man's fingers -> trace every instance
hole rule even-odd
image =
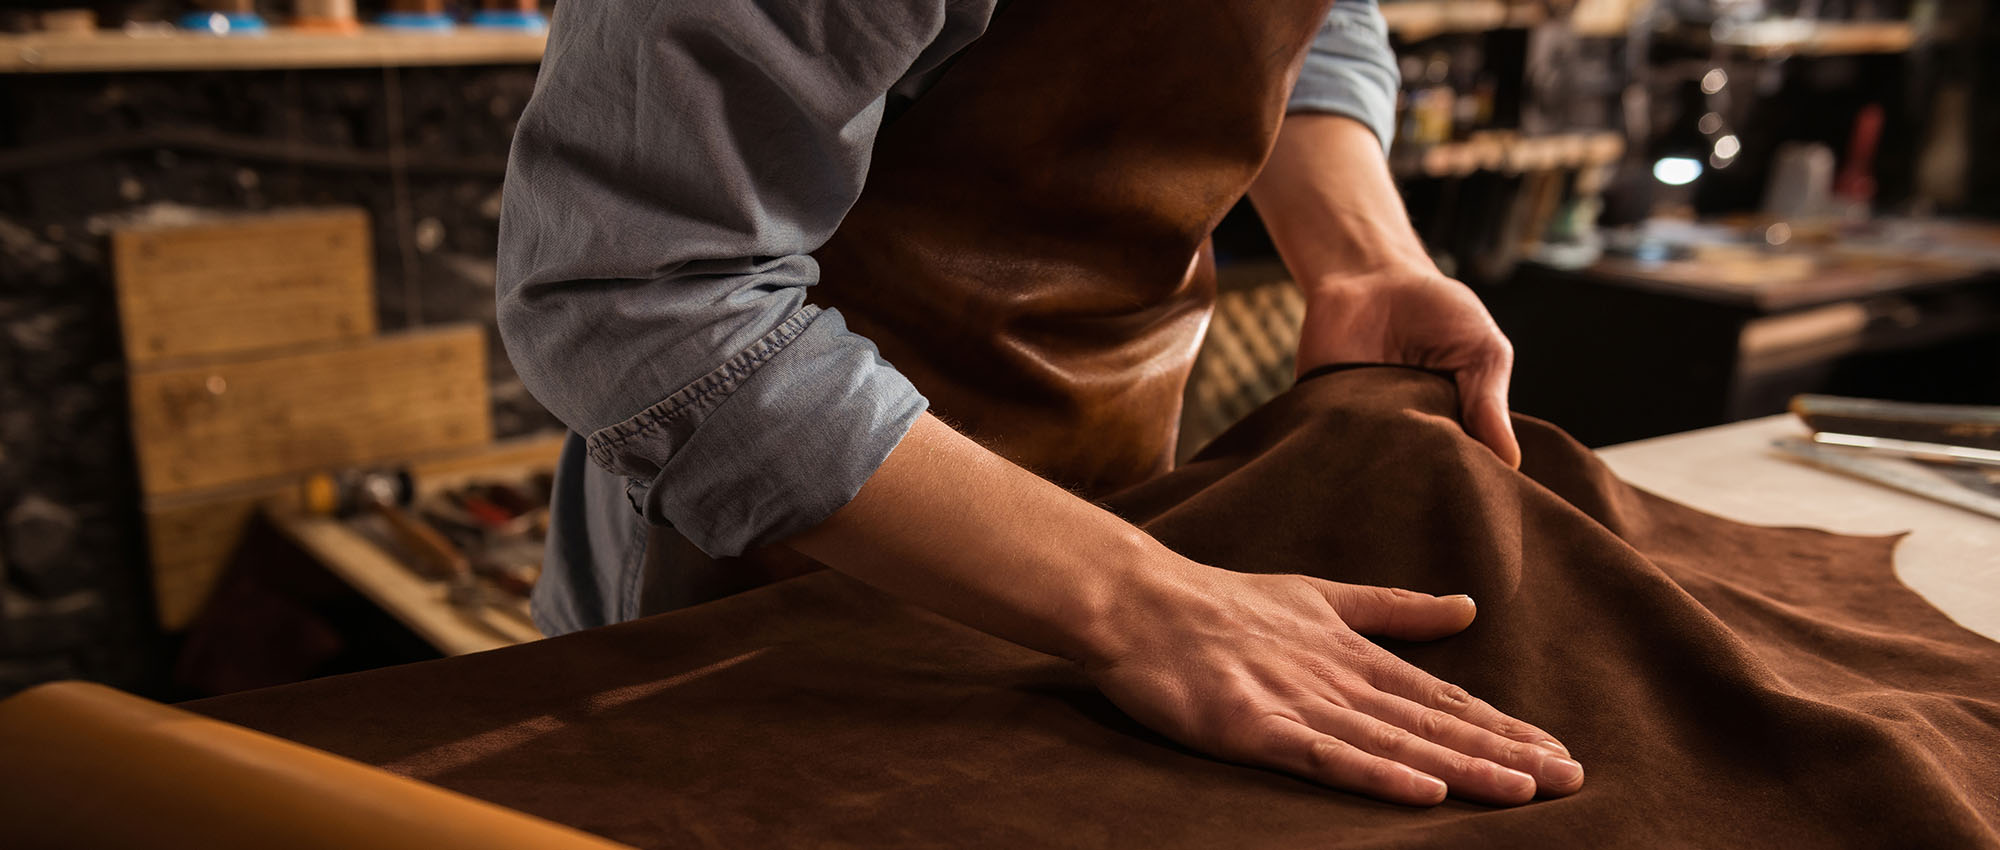
[[[1537,791],[1537,781],[1532,775],[1482,757],[1442,745],[1421,735],[1416,731],[1357,711],[1328,704],[1320,715],[1311,718],[1313,725],[1351,744],[1369,754],[1389,759],[1444,781],[1452,794],[1468,799],[1499,805],[1516,805],[1530,801]]]
[[[1419,668],[1398,659],[1378,667],[1370,678],[1370,684],[1382,692],[1399,697],[1419,707],[1439,711],[1489,731],[1508,740],[1536,746],[1560,756],[1570,757],[1567,748],[1546,732],[1537,727],[1507,715],[1483,700],[1473,697],[1462,688],[1440,680]]]
[[[1401,763],[1373,754],[1293,720],[1273,715],[1256,731],[1243,760],[1279,769],[1326,785],[1406,805],[1429,806],[1442,802],[1447,792],[1446,782]]]
[[[1507,738],[1438,709],[1426,707],[1388,693],[1380,693],[1359,708],[1381,721],[1409,731],[1426,740],[1450,750],[1487,761],[1532,777],[1539,793],[1551,796],[1567,795],[1581,788],[1584,777],[1582,765],[1537,744]],[[1460,787],[1449,774],[1437,773],[1456,789]],[[1410,762],[1427,769],[1427,764]]]
[[[1476,605],[1469,596],[1457,595],[1440,597],[1402,589],[1328,582],[1317,582],[1329,603],[1349,627],[1362,634],[1380,635],[1402,640],[1431,640],[1457,633],[1469,625],[1476,615]]]
[[[1468,434],[1487,446],[1504,462],[1517,469],[1521,461],[1521,451],[1514,431],[1507,401],[1511,366],[1511,359],[1499,363],[1460,371],[1456,377],[1461,403],[1461,417]]]

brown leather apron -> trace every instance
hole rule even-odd
[[[1183,390],[1207,322],[1215,293],[1208,234],[1249,188],[1273,145],[1299,65],[1332,0],[1101,3],[1013,0],[929,91],[879,133],[863,194],[830,241],[815,254],[823,272],[810,300],[840,312],[930,399],[933,412],[990,449],[1088,497],[1100,496],[1170,469]],[[649,540],[642,610],[651,613],[711,599],[812,568],[813,563],[778,547],[711,562],[669,529],[656,529]]]

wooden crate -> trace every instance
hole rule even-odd
[[[167,629],[182,629],[199,613],[256,511],[297,500],[298,479],[305,473],[483,450],[492,440],[484,335],[476,324],[448,326],[377,338],[369,221],[360,209],[336,208],[206,217],[191,223],[135,225],[112,236],[119,308],[130,377],[131,416],[160,621]]]
[[[131,413],[142,488],[148,496],[217,487],[489,443],[492,439],[483,330],[475,324],[446,326],[280,354],[214,359],[199,364],[135,369],[131,376]]]
[[[372,336],[376,326],[368,219],[360,209],[338,208],[224,217],[195,224],[132,227],[114,233],[112,243],[119,306],[127,361],[138,366],[178,358],[237,353]]]
[[[177,497],[163,504],[148,504],[144,509],[158,620],[163,629],[175,632],[188,626],[204,606],[239,545],[250,519],[257,511],[275,503],[291,505],[298,501],[296,485],[271,484]]]

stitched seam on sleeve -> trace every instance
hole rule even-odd
[[[819,307],[810,304],[802,307],[770,332],[707,374],[630,418],[594,432],[587,441],[591,458],[603,467],[615,469],[614,454],[626,443],[640,436],[714,408],[759,368],[798,337],[822,313]],[[656,462],[663,465],[667,459],[659,457]]]

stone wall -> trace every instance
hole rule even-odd
[[[365,208],[373,217],[380,327],[388,331],[447,321],[478,320],[489,326],[496,431],[503,437],[557,426],[515,379],[491,326],[499,196],[507,143],[534,82],[532,66],[506,67],[0,76],[0,200],[0,696],[52,677],[88,677],[147,693],[164,693],[175,642],[154,629],[124,393],[125,381],[105,235],[123,219],[176,216],[183,208],[253,210],[296,205],[348,204]]]

